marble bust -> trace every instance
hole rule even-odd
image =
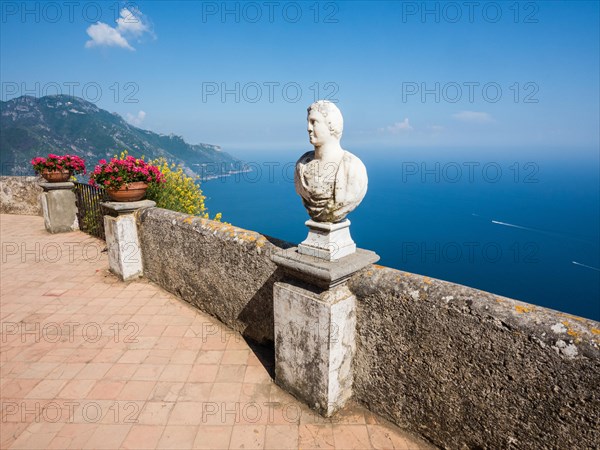
[[[340,142],[343,130],[343,118],[341,112],[334,103],[324,100],[319,100],[308,107],[307,127],[310,141],[315,150],[307,152],[297,161],[295,169],[295,188],[311,218],[315,222],[335,223],[340,222],[361,203],[367,191],[368,178],[366,169],[361,160],[341,147]]]

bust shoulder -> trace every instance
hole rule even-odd
[[[302,155],[298,160],[296,164],[297,166],[301,164],[302,165],[306,164],[313,160],[314,160],[315,152],[313,151],[308,151]]]
[[[366,168],[361,160],[357,156],[345,150],[344,151],[343,161],[345,170],[348,175],[357,175],[359,176],[364,174],[366,177]]]

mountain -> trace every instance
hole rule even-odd
[[[158,134],[132,126],[116,113],[110,113],[83,99],[66,95],[55,95],[42,97],[22,96],[5,102],[0,100],[0,175],[31,174],[30,160],[36,156],[45,156],[49,153],[77,155],[85,159],[88,169],[93,169],[99,159],[108,159],[125,150],[137,157],[144,155],[147,161],[162,156],[170,162],[181,164],[188,175],[199,175],[205,178],[245,169],[243,163],[221,150],[219,146],[207,144],[188,144],[179,136]]]

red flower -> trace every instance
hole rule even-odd
[[[103,184],[108,188],[118,189],[125,184],[138,181],[150,182],[162,182],[164,178],[158,168],[147,163],[142,159],[137,159],[130,155],[122,159],[113,158],[108,162],[102,158],[94,169],[90,178],[99,184]]]
[[[75,174],[83,172],[86,173],[85,163],[80,157],[68,154],[59,156],[54,154],[49,154],[47,158],[40,157],[36,157],[31,160],[31,162],[36,172],[40,173],[45,170],[67,170]]]

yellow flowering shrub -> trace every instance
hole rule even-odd
[[[165,182],[159,185],[155,184],[149,185],[147,192],[147,198],[156,202],[158,207],[202,217],[206,219],[210,218],[204,202],[205,198],[199,185],[196,178],[186,175],[181,166],[177,166],[173,163],[169,164],[165,158],[158,158],[150,163],[157,166],[164,176]],[[211,220],[221,221],[221,213],[217,213]]]

